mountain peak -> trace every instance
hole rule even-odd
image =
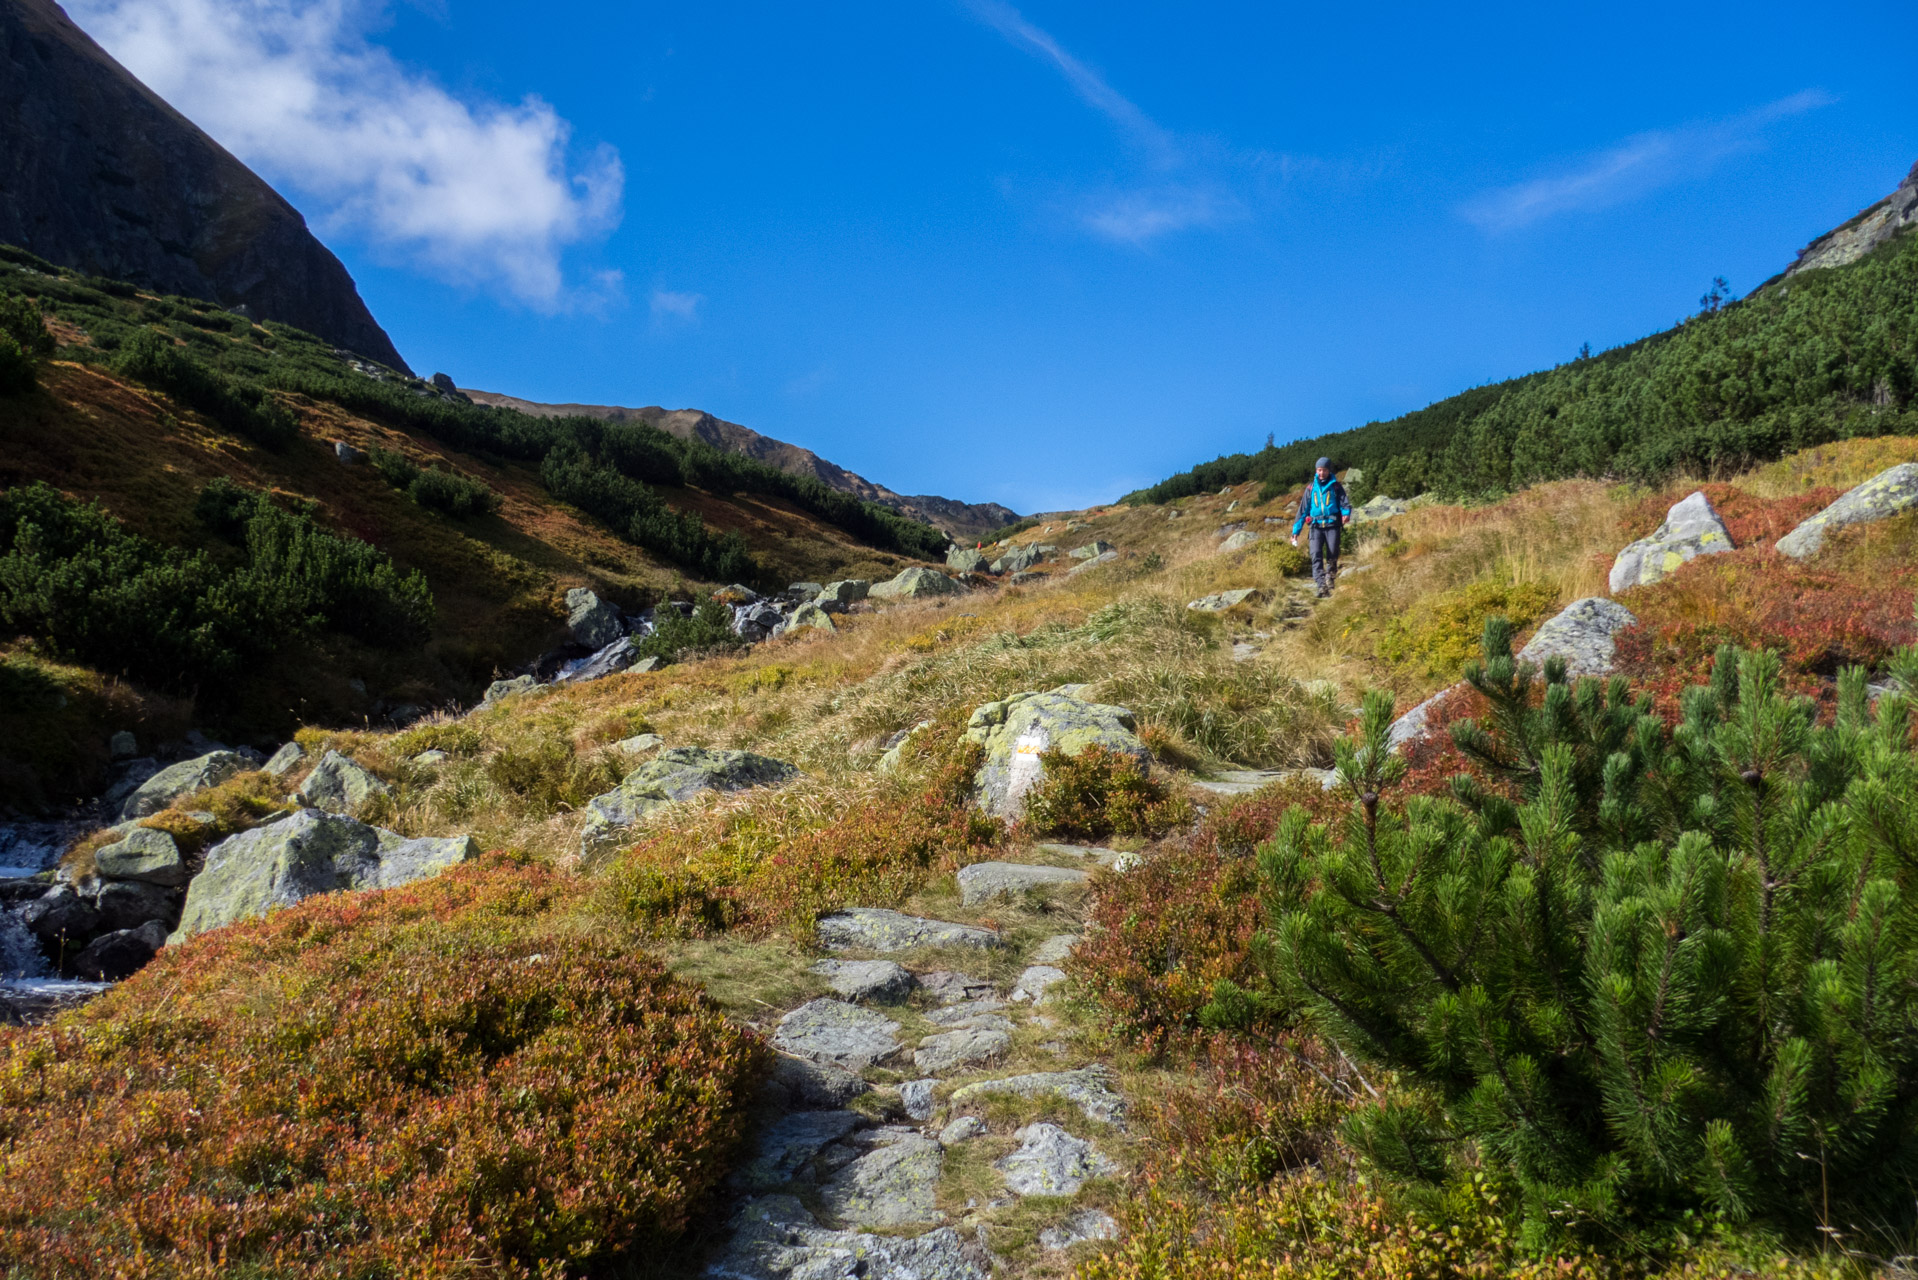
[[[1866,209],[1844,224],[1812,241],[1784,273],[1789,276],[1805,270],[1843,266],[1859,259],[1906,227],[1918,222],[1918,162],[1891,194]]]

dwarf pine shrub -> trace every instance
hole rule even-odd
[[[1376,1165],[1401,1179],[1438,1183],[1464,1141],[1517,1193],[1525,1240],[1535,1248],[1578,1237],[1612,1243],[1697,1210],[1806,1239],[1820,1231],[1896,1237],[1912,1228],[1918,1141],[1918,771],[1906,698],[1887,694],[1872,710],[1862,669],[1844,672],[1834,723],[1816,724],[1811,702],[1781,693],[1778,658],[1765,652],[1722,650],[1707,686],[1691,688],[1673,729],[1628,698],[1623,680],[1567,682],[1562,660],[1548,662],[1541,682],[1512,659],[1509,626],[1494,618],[1467,678],[1493,708],[1484,722],[1455,725],[1454,743],[1481,768],[1446,797],[1393,798],[1406,764],[1386,749],[1393,704],[1383,693],[1367,696],[1358,738],[1337,747],[1345,817],[1322,823],[1295,809],[1261,853],[1270,976],[1348,1051],[1398,1072],[1406,1090],[1356,1115],[1347,1132]]]
[[[732,629],[732,610],[722,603],[709,599],[702,602],[689,617],[669,605],[662,605],[656,612],[654,630],[635,646],[637,658],[657,657],[664,662],[670,662],[687,653],[743,647],[744,641]]]
[[[259,387],[208,367],[167,336],[148,327],[135,331],[120,347],[115,363],[116,372],[166,393],[236,434],[275,449],[291,441],[298,434],[298,423],[291,413]]]
[[[27,297],[0,297],[0,394],[15,394],[31,389],[36,383],[38,365],[53,353],[54,342],[44,323],[39,308]]]
[[[477,478],[437,466],[422,466],[398,451],[374,446],[368,451],[371,464],[389,485],[404,492],[418,505],[462,519],[491,514],[499,509],[499,495]]]

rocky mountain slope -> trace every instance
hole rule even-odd
[[[1914,164],[1904,181],[1887,197],[1871,206],[1840,227],[1816,239],[1800,252],[1785,274],[1791,276],[1809,270],[1843,266],[1859,260],[1905,228],[1918,222],[1918,164]]]
[[[696,409],[669,410],[656,406],[638,408],[577,404],[542,404],[499,393],[462,388],[475,402],[511,408],[535,416],[585,415],[611,421],[641,421],[682,439],[699,439],[718,448],[762,460],[793,474],[813,477],[833,488],[891,508],[907,516],[942,529],[958,541],[968,541],[1018,521],[1019,515],[999,503],[968,503],[932,495],[905,496],[847,470],[802,447],[786,443]]]
[[[49,0],[0,0],[0,243],[17,244],[54,263],[172,294],[211,299],[260,319],[290,323],[371,360],[405,372],[405,361],[365,306],[343,264],[309,232],[300,213],[229,153],[120,66]]]

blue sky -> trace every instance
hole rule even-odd
[[[1918,6],[1897,2],[1430,6],[919,0],[822,4],[503,3],[498,0],[72,0],[70,12],[129,67],[290,196],[352,271],[371,307],[417,370],[532,399],[698,407],[804,446],[900,491],[999,501],[1023,511],[1088,505],[1221,453],[1348,427],[1668,326],[1722,273],[1740,294],[1785,266],[1802,243],[1888,192],[1918,157],[1910,68],[1918,64]]]

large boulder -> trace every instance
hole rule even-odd
[[[492,682],[485,692],[482,702],[482,708],[490,707],[509,697],[533,691],[539,687],[539,680],[529,673]]]
[[[974,906],[997,897],[1016,898],[1031,890],[1053,887],[1083,887],[1089,879],[1088,873],[1078,869],[1042,865],[989,861],[966,866],[956,874],[963,906]]]
[[[250,765],[244,756],[228,750],[215,750],[196,758],[178,763],[157,771],[128,796],[122,807],[120,816],[124,819],[143,817],[168,809],[175,800],[221,783]]]
[[[1149,754],[1136,735],[1137,721],[1127,708],[1097,703],[1057,691],[1048,693],[1023,693],[979,707],[969,719],[964,738],[984,747],[986,758],[976,777],[977,801],[990,815],[1015,819],[1023,810],[1024,796],[1042,777],[1041,753],[1053,750],[1072,757],[1096,744],[1145,762]]]
[[[225,839],[207,851],[204,867],[189,885],[184,911],[170,941],[176,942],[213,928],[293,905],[314,894],[346,890],[386,888],[428,877],[475,856],[479,849],[470,836],[409,839],[341,815],[309,807],[279,821]]]
[[[815,597],[814,603],[824,606],[830,604],[845,607],[867,598],[873,584],[867,579],[838,580],[828,584]]]
[[[1519,660],[1543,665],[1551,656],[1564,656],[1568,673],[1572,676],[1601,676],[1610,672],[1614,664],[1616,633],[1637,623],[1635,615],[1618,603],[1602,597],[1589,597],[1574,602],[1540,627],[1533,637],[1516,655]]]
[[[902,571],[892,579],[871,586],[869,592],[870,598],[891,601],[930,598],[958,593],[966,590],[963,586],[945,575],[924,567],[913,567]]]
[[[994,931],[974,926],[913,916],[882,908],[850,908],[821,916],[817,923],[817,935],[824,948],[835,950],[858,948],[883,953],[890,953],[922,947],[961,947],[990,948],[999,945],[999,935]]]
[[[1410,507],[1407,502],[1381,494],[1374,497],[1353,510],[1353,524],[1386,519],[1409,512]],[[1354,482],[1349,479],[1348,473],[1347,485],[1349,489]]]
[[[950,571],[961,574],[987,571],[988,565],[987,557],[982,550],[955,545],[948,549],[946,560],[947,567]]]
[[[1116,550],[1109,549],[1087,559],[1083,560],[1068,570],[1066,576],[1071,577],[1095,568],[1113,563],[1119,559],[1120,553]]]
[[[1609,590],[1615,594],[1633,586],[1653,584],[1698,555],[1729,552],[1735,548],[1729,533],[1707,496],[1701,489],[1671,507],[1664,522],[1648,537],[1634,542],[1618,553],[1609,575]]]
[[[282,777],[300,764],[305,757],[304,749],[296,742],[287,742],[277,749],[262,767],[262,771],[274,777]]]
[[[1261,540],[1260,535],[1249,530],[1241,530],[1230,535],[1221,544],[1218,551],[1223,554],[1233,553],[1247,549],[1255,545]]]
[[[554,683],[558,684],[587,682],[624,671],[633,666],[637,660],[637,646],[630,636],[622,636],[598,650],[582,662],[557,676]]]
[[[187,881],[186,867],[174,838],[164,831],[135,826],[124,838],[95,851],[95,864],[98,875],[111,879],[139,881],[166,887],[178,887]]]
[[[683,801],[705,791],[729,792],[764,786],[781,786],[801,776],[800,771],[788,763],[749,752],[688,747],[667,748],[626,776],[618,788],[594,798],[587,804],[587,821],[582,833],[582,851],[586,851],[660,807]]]
[[[1105,554],[1114,550],[1113,545],[1100,539],[1072,550],[1067,553],[1070,558],[1078,560],[1088,560]]]
[[[1805,559],[1816,553],[1831,530],[1847,525],[1881,520],[1918,505],[1918,463],[1907,463],[1893,467],[1852,489],[1822,511],[1806,520],[1777,542],[1776,550],[1795,559]]]
[[[352,758],[335,750],[329,750],[302,783],[296,797],[305,805],[335,813],[356,813],[375,797],[390,794],[390,788]]]
[[[97,879],[81,884],[81,894],[92,902],[98,914],[98,928],[105,930],[137,929],[151,921],[160,920],[169,928],[178,917],[181,901],[179,890],[141,881]]]
[[[815,602],[806,602],[798,606],[786,622],[786,631],[793,631],[803,628],[810,628],[833,632],[837,629],[825,607]]]
[[[624,626],[619,610],[586,587],[568,589],[565,597],[568,630],[575,642],[596,651],[609,645],[624,633]]]
[[[117,981],[125,979],[149,962],[166,943],[168,931],[159,920],[151,920],[136,928],[111,931],[96,938],[73,959],[72,969],[79,978],[90,981]]]

